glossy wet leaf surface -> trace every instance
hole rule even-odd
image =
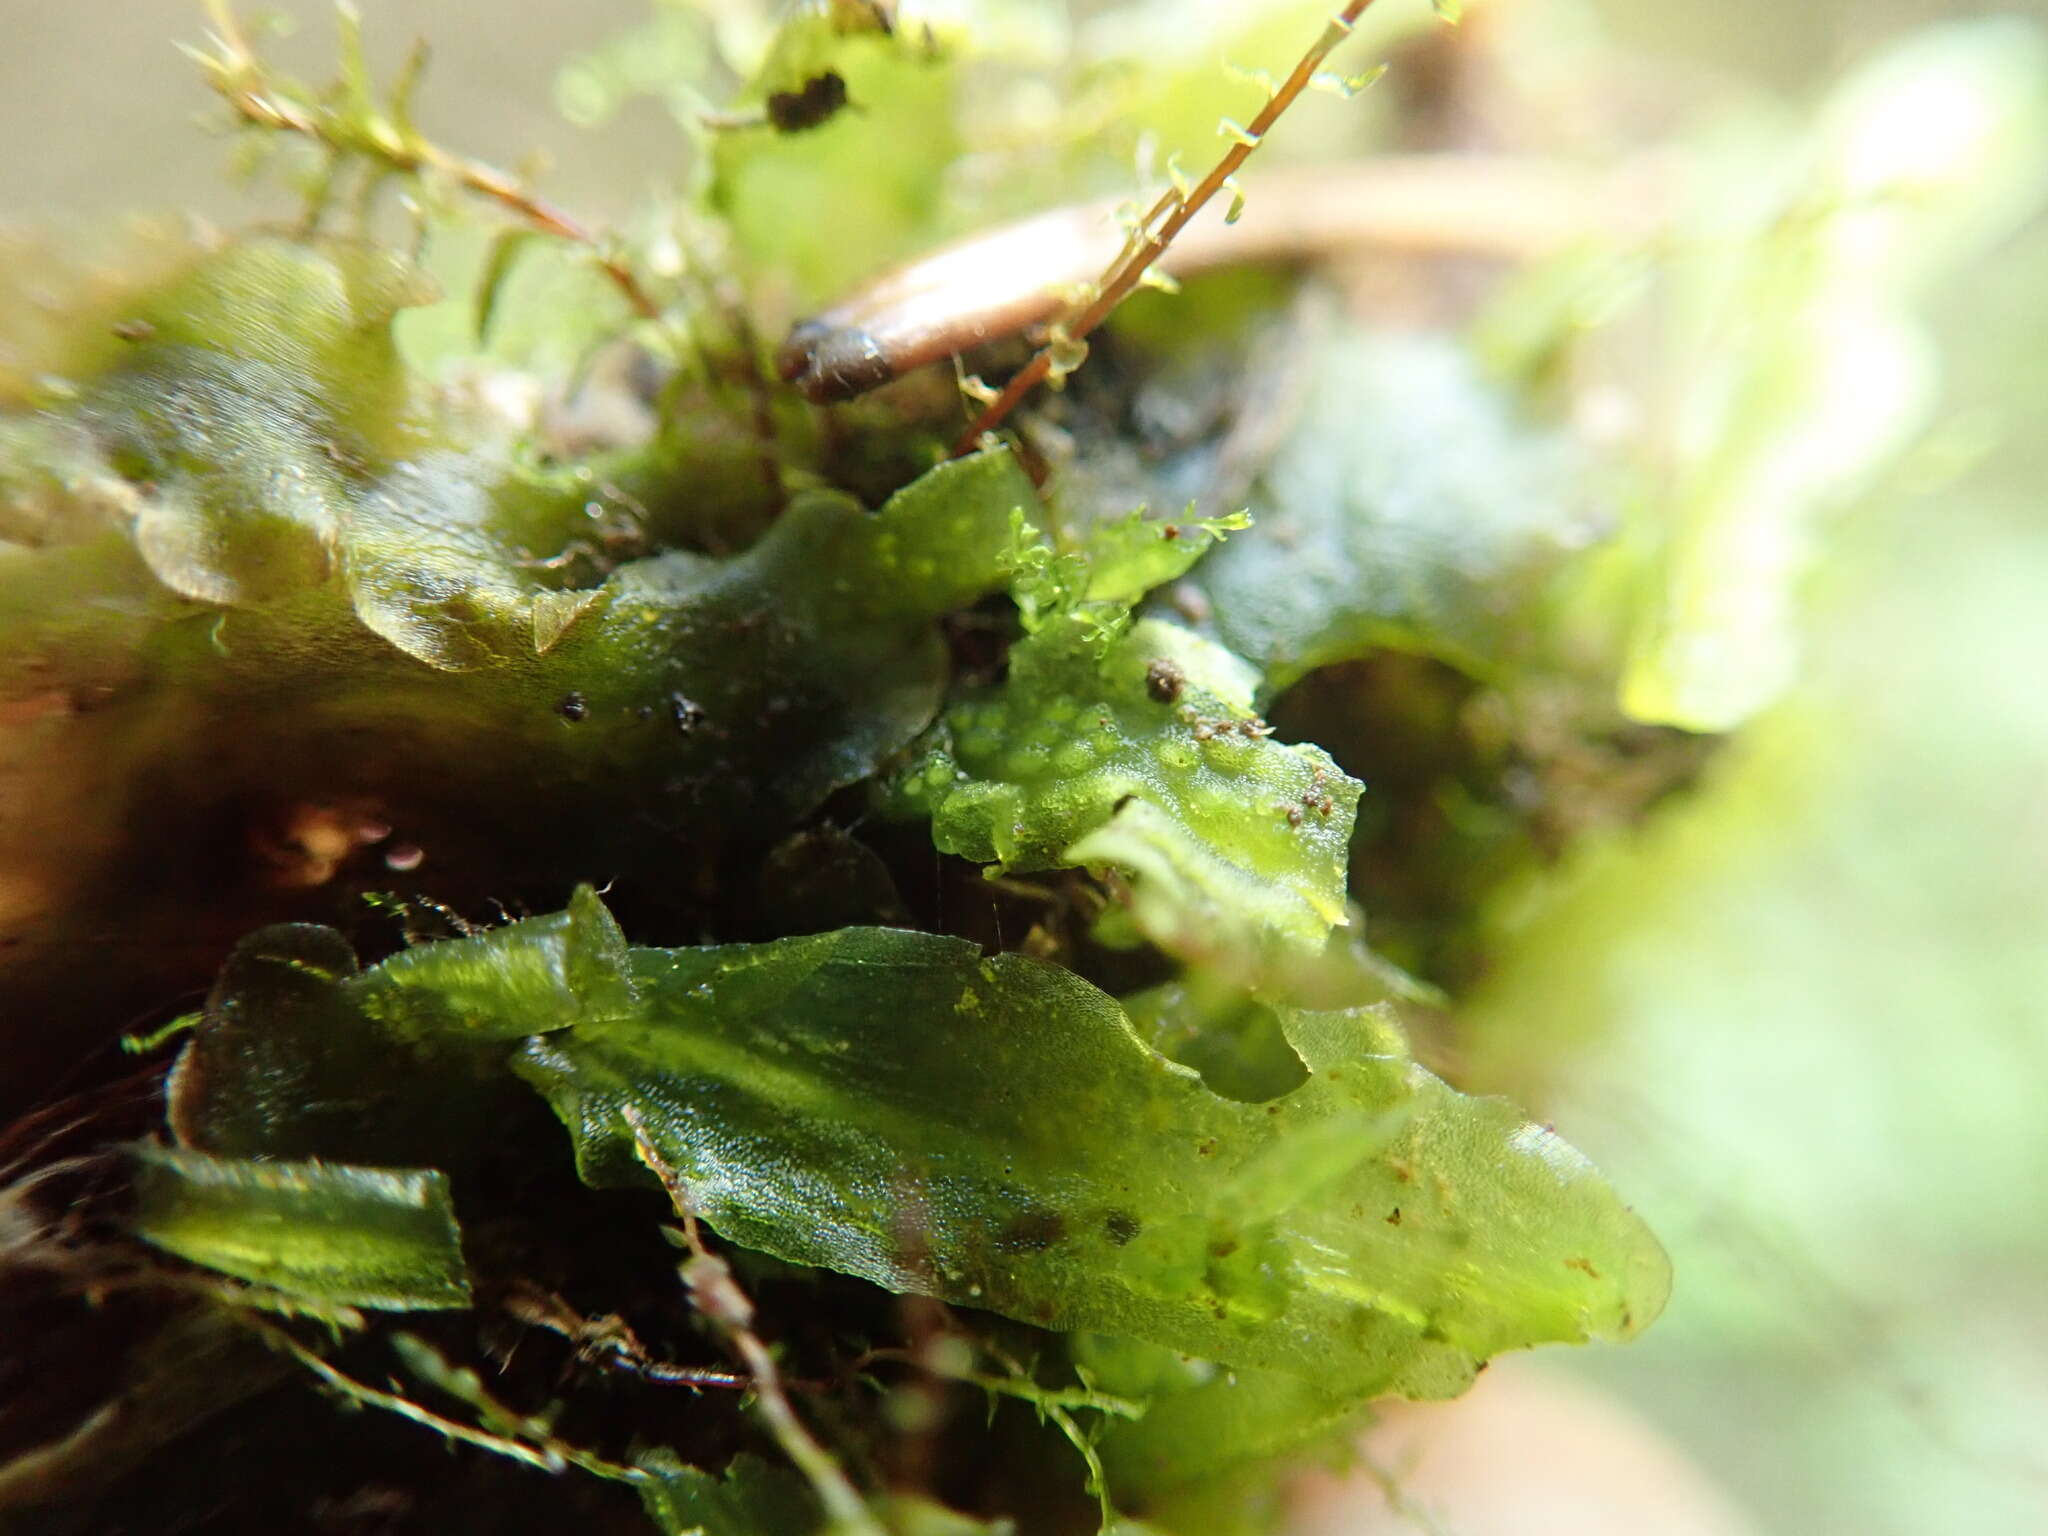
[[[1487,381],[1467,354],[1441,338],[1380,336],[1342,327],[1320,340],[1288,384],[1300,399],[1287,434],[1246,496],[1257,533],[1227,543],[1188,577],[1208,599],[1218,639],[1265,670],[1270,685],[1280,689],[1312,669],[1388,647],[1420,651],[1485,674],[1500,667],[1525,647],[1544,580],[1571,553],[1598,539],[1610,521],[1588,480],[1585,460],[1558,435],[1522,420],[1508,393]]]
[[[1360,788],[1315,746],[1276,743],[1252,707],[1259,674],[1222,647],[1163,619],[1129,620],[1130,604],[1197,563],[1231,527],[1134,516],[1098,525],[1078,549],[1057,556],[1043,543],[1026,543],[1011,585],[1027,633],[1011,650],[1003,683],[969,693],[950,708],[895,787],[901,806],[929,814],[940,849],[1017,872],[1078,866],[1111,876],[1128,892],[1128,925],[1168,951],[1243,971],[1270,953],[1311,951],[1343,920],[1345,850]]]
[[[366,1168],[319,1162],[292,1163],[218,1158],[185,1149],[138,1148],[136,1230],[147,1240],[183,1258],[314,1305],[405,1310],[468,1307],[471,1295],[447,1178],[437,1171]]]
[[[1016,956],[984,957],[965,942],[896,929],[859,929],[751,946],[629,951],[593,898],[570,914],[423,949],[336,983],[323,1031],[389,1041],[524,1041],[513,1062],[569,1126],[584,1178],[602,1185],[645,1181],[628,1114],[639,1117],[706,1220],[741,1246],[1048,1326],[1132,1336],[1212,1359],[1314,1377],[1348,1394],[1454,1392],[1486,1356],[1539,1341],[1628,1336],[1656,1314],[1668,1281],[1657,1245],[1574,1151],[1500,1102],[1460,1097],[1407,1058],[1390,1023],[1371,1013],[1282,1012],[1278,1022],[1307,1077],[1262,1103],[1224,1098],[1140,1041],[1118,1004],[1069,972]],[[201,1035],[198,1060],[211,1048],[214,1103],[232,1106],[250,1059]]]

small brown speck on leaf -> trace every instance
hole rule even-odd
[[[845,79],[835,71],[828,70],[805,81],[799,90],[772,93],[767,99],[766,112],[770,122],[779,133],[799,132],[819,126],[828,121],[849,103]]]
[[[1148,694],[1156,703],[1169,704],[1179,700],[1187,679],[1181,668],[1171,660],[1163,657],[1151,659],[1146,669],[1146,686]]]

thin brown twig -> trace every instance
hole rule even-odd
[[[483,161],[448,151],[415,133],[404,133],[388,121],[379,120],[360,133],[342,133],[334,119],[267,87],[260,61],[226,0],[207,0],[207,9],[221,49],[220,57],[200,58],[215,89],[244,120],[263,128],[305,136],[338,153],[374,157],[400,173],[434,172],[514,213],[538,231],[584,246],[639,317],[657,319],[662,311],[628,265],[606,249],[601,238],[582,222],[523,186],[516,177]]]
[[[306,1347],[283,1328],[262,1319],[244,1316],[239,1321],[286,1353],[335,1392],[358,1404],[378,1408],[426,1427],[450,1439],[474,1445],[550,1473],[561,1473],[570,1461],[553,1447],[537,1446],[486,1431],[439,1414],[401,1395],[375,1388],[343,1372]]]
[[[356,1404],[388,1412],[456,1441],[469,1444],[555,1475],[573,1466],[608,1480],[634,1485],[644,1484],[650,1476],[644,1468],[618,1463],[555,1437],[538,1421],[520,1417],[483,1395],[460,1394],[488,1420],[494,1416],[513,1423],[514,1433],[500,1433],[439,1414],[401,1393],[376,1388],[339,1369],[297,1340],[288,1330],[265,1319],[243,1315],[236,1320],[297,1361],[333,1392]]]
[[[984,409],[952,445],[952,458],[974,451],[984,435],[999,426],[1029,392],[1048,377],[1061,350],[1087,338],[1141,282],[1175,237],[1236,173],[1272,126],[1313,79],[1323,60],[1349,33],[1372,0],[1348,0],[1254,119],[1198,185],[1187,194],[1170,187],[1138,224],[1129,242],[1098,283],[1093,297],[1074,314],[1055,323],[1051,339]]]
[[[772,1354],[751,1327],[755,1309],[724,1260],[710,1251],[703,1242],[694,1208],[679,1173],[655,1145],[637,1107],[627,1104],[620,1111],[634,1137],[637,1156],[662,1184],[683,1226],[684,1241],[691,1255],[680,1271],[693,1304],[720,1335],[752,1379],[761,1416],[779,1445],[812,1485],[835,1528],[846,1536],[886,1536],[883,1530],[836,1460],[811,1434],[793,1408]]]
[[[607,1359],[640,1379],[661,1385],[750,1389],[752,1381],[732,1372],[674,1364],[651,1355],[627,1322],[615,1315],[589,1319],[553,1293],[535,1288],[517,1290],[504,1301],[507,1312],[519,1321],[557,1334],[574,1345],[579,1356],[587,1360]]]

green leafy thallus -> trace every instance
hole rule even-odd
[[[637,1126],[680,1173],[702,1218],[741,1246],[1057,1329],[1127,1337],[1220,1362],[1307,1378],[1346,1397],[1454,1393],[1492,1353],[1541,1341],[1628,1336],[1660,1308],[1669,1277],[1655,1242],[1576,1152],[1502,1102],[1459,1096],[1408,1058],[1392,1025],[1374,1010],[1277,1010],[1281,1031],[1306,1073],[1299,1085],[1263,1101],[1228,1099],[1142,1041],[1118,1003],[1063,968],[911,930],[854,929],[757,945],[633,950],[587,890],[564,913],[410,951],[362,972],[332,943],[315,964],[298,929],[249,939],[179,1066],[172,1109],[182,1138],[216,1157],[372,1156],[405,1110],[403,1092],[361,1079],[366,1047],[389,1075],[399,1062],[511,1072],[539,1091],[568,1127],[584,1179],[597,1184],[644,1182]],[[388,1256],[392,1223],[350,1213],[366,1196],[330,1180],[263,1180],[253,1197],[267,1209],[294,1199]],[[226,1249],[179,1237],[221,1206],[218,1177],[154,1201],[144,1230],[206,1262]],[[422,1296],[396,1305],[457,1305],[435,1225],[420,1238]],[[292,1094],[277,1093],[273,1066],[282,1047],[302,1071]],[[299,1278],[262,1277],[347,1299],[310,1264]]]

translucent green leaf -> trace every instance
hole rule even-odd
[[[198,1152],[146,1146],[137,1149],[135,1230],[149,1241],[197,1264],[319,1304],[403,1310],[468,1307],[470,1290],[446,1178],[438,1171],[367,1168],[316,1162],[279,1163],[219,1158]]]
[[[1140,1042],[1117,1004],[1069,973],[1013,955],[988,959],[958,940],[891,930],[854,930],[757,946],[632,953],[635,1009],[534,1037],[516,1062],[569,1124],[586,1178],[603,1185],[645,1179],[624,1111],[635,1110],[703,1216],[733,1241],[785,1258],[1051,1326],[1133,1336],[1215,1360],[1308,1376],[1350,1393],[1453,1393],[1491,1353],[1543,1340],[1626,1336],[1655,1316],[1668,1281],[1661,1251],[1575,1152],[1498,1101],[1464,1099],[1406,1059],[1386,1025],[1367,1015],[1287,1013],[1282,1022],[1310,1074],[1299,1087],[1261,1104],[1226,1100]]]
[[[727,1240],[758,1252],[1045,1326],[1161,1346],[1166,1366],[1133,1377],[1130,1342],[1087,1358],[1092,1381],[1188,1424],[1187,1434],[1112,1431],[1104,1450],[1122,1486],[1153,1488],[1200,1478],[1238,1451],[1199,1441],[1203,1426],[1263,1423],[1242,1454],[1276,1454],[1375,1394],[1450,1395],[1493,1353],[1539,1342],[1628,1337],[1661,1308],[1669,1275],[1658,1245],[1574,1151],[1500,1101],[1462,1097],[1409,1060],[1388,1015],[1244,1006],[1231,1071],[1214,1055],[1202,1065],[1216,1086],[1145,1044],[1120,1005],[1066,970],[939,936],[879,928],[709,949],[631,950],[587,891],[566,914],[526,920],[476,938],[423,946],[353,974],[301,929],[291,958],[229,972],[178,1069],[173,1112],[196,1141],[330,1145],[383,1118],[391,1081],[443,1107],[420,1132],[461,1144],[476,1136],[456,1068],[504,1057],[567,1124],[585,1180],[602,1186],[646,1182],[639,1133],[678,1171],[694,1209]],[[1167,988],[1139,1007],[1150,1038],[1186,1041],[1187,994]],[[1186,1357],[1304,1384],[1223,1375]],[[294,1056],[312,1058],[312,1079],[280,1071]]]
[[[1222,648],[1162,619],[1128,625],[1128,603],[1148,587],[1187,568],[1229,524],[1160,524],[1134,519],[1101,526],[1081,550],[1057,556],[1045,543],[1026,543],[1011,585],[1028,633],[1011,651],[1004,682],[967,696],[947,711],[922,757],[896,781],[898,804],[930,815],[939,848],[1011,871],[1083,866],[1115,876],[1129,892],[1129,914],[1143,935],[1178,953],[1241,964],[1246,956],[1319,947],[1332,925],[1342,921],[1347,840],[1360,788],[1315,747],[1274,743],[1251,707],[1258,675]]]
[[[485,246],[471,301],[475,349],[544,376],[571,377],[600,343],[622,333],[631,317],[622,297],[600,274],[590,253],[548,239],[516,225],[494,234]],[[404,337],[409,361],[418,358],[424,349],[411,334]]]
[[[1593,541],[1602,528],[1583,462],[1560,439],[1525,426],[1505,395],[1482,380],[1464,351],[1443,338],[1379,336],[1341,328],[1303,364],[1308,376],[1301,414],[1248,496],[1254,528],[1211,555],[1187,579],[1209,599],[1216,638],[1263,669],[1276,690],[1315,668],[1384,647],[1419,650],[1475,671],[1495,667],[1516,653],[1546,576],[1564,555]]]
[[[427,444],[389,333],[395,313],[432,295],[416,271],[396,256],[340,242],[310,244],[258,236],[194,261],[178,278],[135,300],[126,326],[134,339],[116,368],[91,383],[74,414],[125,484],[134,546],[157,579],[180,596],[223,605],[271,601],[321,581],[330,571],[358,489],[357,472]]]
[[[1346,845],[1359,788],[1317,748],[1273,743],[1249,707],[1252,675],[1222,649],[1164,621],[1147,620],[1097,653],[1072,631],[1027,639],[1014,649],[1006,682],[949,710],[933,750],[902,780],[905,803],[929,810],[938,847],[1009,871],[1078,866],[1117,871],[1129,881],[1135,917],[1148,936],[1182,953],[1216,953],[1246,935],[1253,946],[1314,947],[1343,916]]]
[[[735,106],[765,113],[776,95],[797,95],[829,71],[844,80],[846,106],[802,131],[780,132],[768,123],[714,131],[710,145],[710,205],[727,219],[748,272],[784,274],[793,284],[800,303],[815,303],[931,243],[947,204],[943,175],[961,151],[956,58],[922,27],[905,26],[893,34],[840,31],[831,17],[811,11],[786,23],[765,67]]]
[[[402,1041],[432,1046],[454,1040],[505,1040],[586,1020],[613,1017],[633,1007],[633,992],[625,973],[628,952],[622,931],[594,892],[583,886],[563,912],[519,921],[496,932],[489,947],[446,943],[420,945],[399,954],[349,983],[365,1013],[388,1035]]]
[[[251,935],[232,953],[169,1083],[169,1121],[183,1142],[211,1153],[248,1158],[333,1158],[382,1163],[412,1161],[459,1169],[493,1144],[493,1079],[521,1038],[598,1014],[610,1016],[633,1008],[623,937],[600,901],[584,888],[565,911],[506,925],[482,943],[421,944],[363,972],[339,934],[311,925],[278,926]]]
[[[1306,1081],[1307,1073],[1273,1009],[1231,989],[1214,1005],[1181,982],[1172,982],[1124,997],[1121,1001],[1135,1031],[1153,1050],[1199,1073],[1207,1087],[1224,1097],[1245,1102],[1262,1102],[1280,1097]]]
[[[1083,547],[1086,576],[1076,581],[1076,597],[1082,601],[1133,604],[1155,588],[1184,574],[1227,535],[1252,527],[1251,519],[1242,512],[1221,518],[1161,519],[1147,516],[1142,510],[1127,517],[1102,521],[1089,528]]]
[[[1664,276],[1673,293],[1671,389],[1683,397],[1683,433],[1671,447],[1673,495],[1658,508],[1656,563],[1623,684],[1623,703],[1637,717],[1699,730],[1728,730],[1779,696],[1799,670],[1797,596],[1827,521],[1866,494],[1932,420],[1940,373],[1933,338],[1916,313],[1927,293],[1971,271],[1980,254],[2039,210],[2048,181],[2048,50],[2038,29],[2014,17],[1929,29],[1878,54],[1839,87],[1807,142],[1741,143],[1685,220],[1693,231]],[[1793,169],[1775,184],[1753,172],[1767,156]]]
[[[294,406],[310,403],[372,447],[389,449],[407,442],[407,388],[388,327],[398,312],[436,297],[435,288],[405,256],[365,243],[258,235],[239,239],[192,263],[183,273],[133,304],[131,327],[139,332],[138,353],[189,347],[234,362],[268,366]]]
[[[645,1181],[628,1109],[683,1178],[696,1209],[729,1240],[772,1255],[1049,1326],[1143,1339],[1210,1360],[1313,1377],[1338,1393],[1450,1394],[1486,1356],[1533,1342],[1627,1336],[1656,1315],[1668,1280],[1659,1248],[1576,1153],[1500,1101],[1463,1098],[1410,1061],[1381,1013],[1269,1010],[1260,1059],[1277,1033],[1299,1062],[1292,1078],[1236,1081],[1233,1099],[1146,1045],[1115,1001],[1065,970],[1016,956],[985,957],[964,941],[892,929],[856,929],[759,945],[627,951],[592,895],[563,917],[531,919],[484,936],[423,947],[354,976],[310,980],[325,1000],[300,1023],[278,1014],[272,1050],[235,1049],[232,1020],[254,1027],[266,1004],[226,981],[179,1070],[178,1123],[204,1143],[217,1120],[243,1126],[242,1139],[346,1135],[346,1120],[253,1122],[236,1106],[262,1101],[283,1054],[329,1049],[331,1066],[406,1078],[422,1044],[524,1040],[512,1061],[569,1125],[585,1178],[599,1185]],[[1181,996],[1162,992],[1144,1004],[1148,1033],[1171,1039]],[[364,1117],[363,1086],[350,1106],[337,1070],[321,1093]],[[185,1083],[211,1080],[209,1094],[186,1100]]]
[[[1235,1469],[1235,1493],[1240,1498],[1259,1483],[1243,1476],[1246,1464],[1272,1460],[1329,1438],[1360,1421],[1364,1409],[1355,1394],[1305,1376],[1238,1368],[1229,1370],[1139,1341],[1082,1335],[1069,1343],[1075,1359],[1103,1388],[1141,1395],[1147,1403],[1143,1416],[1106,1423],[1098,1447],[1116,1497],[1155,1510],[1161,1494],[1209,1483]]]

